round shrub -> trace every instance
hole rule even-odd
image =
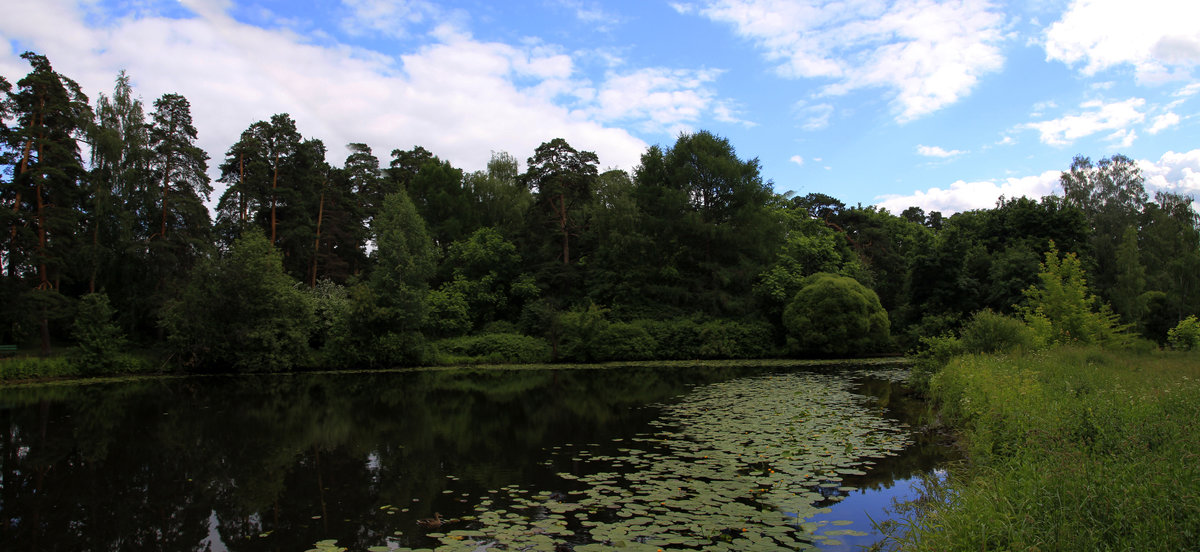
[[[844,355],[882,351],[890,345],[889,319],[876,294],[852,278],[830,273],[816,273],[804,279],[800,290],[784,310],[783,323],[788,335],[801,353],[828,355]]]
[[[1033,348],[1035,340],[1034,331],[1020,320],[987,309],[975,313],[962,329],[961,341],[964,348],[969,353],[992,353]]]

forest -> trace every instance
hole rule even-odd
[[[327,144],[305,135],[288,113],[251,123],[218,160],[200,149],[188,99],[171,93],[143,105],[125,72],[93,103],[75,81],[55,71],[46,57],[25,53],[31,71],[17,82],[0,81],[0,341],[31,355],[70,354],[89,370],[113,372],[147,363],[140,350],[171,366],[198,371],[261,371],[463,363],[848,356],[909,351],[931,336],[950,335],[979,312],[1030,318],[1030,290],[1062,254],[1087,281],[1082,303],[1130,338],[1165,344],[1170,330],[1200,312],[1200,222],[1191,197],[1160,191],[1149,197],[1136,162],[1119,154],[1095,162],[1082,155],[1068,161],[1058,194],[1039,199],[998,197],[994,208],[946,215],[913,207],[896,214],[872,206],[848,205],[824,193],[778,193],[761,175],[758,159],[740,157],[730,141],[707,131],[681,134],[673,144],[650,146],[633,172],[605,169],[596,155],[555,137],[541,144],[522,164],[514,154],[496,151],[484,171],[466,172],[418,145],[380,158],[367,143],[351,143],[341,168],[327,163]]]

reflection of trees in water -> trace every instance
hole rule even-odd
[[[547,443],[599,441],[640,431],[654,412],[634,407],[676,396],[692,384],[723,380],[747,371],[733,368],[656,368],[493,371],[480,370],[169,379],[126,383],[2,390],[0,394],[0,438],[3,484],[0,489],[1,549],[205,550],[214,511],[219,539],[231,550],[293,549],[334,534],[342,545],[378,543],[395,529],[410,530],[417,517],[466,511],[467,505],[458,501],[464,491],[474,499],[487,490],[537,478]],[[388,504],[411,508],[409,512],[386,516],[378,507]]]
[[[488,491],[516,483],[530,489],[554,482],[545,447],[568,443],[604,442],[642,432],[657,410],[637,407],[669,399],[698,385],[766,371],[741,367],[689,368],[628,368],[490,371],[482,370],[185,378],[106,384],[0,390],[0,528],[0,550],[190,550],[221,549],[211,532],[230,550],[300,549],[322,538],[337,538],[341,546],[377,545],[396,530],[417,534],[415,520],[439,512],[450,518],[462,515]],[[924,406],[887,381],[866,379],[858,392],[874,397],[877,405],[913,425]],[[931,468],[923,453],[886,458],[853,485],[870,488]],[[918,435],[917,447],[934,447],[934,439]]]
[[[904,454],[878,459],[865,475],[846,477],[845,484],[861,489],[890,488],[894,481],[911,478],[931,472],[935,467],[955,458],[957,454],[949,437],[931,423],[936,415],[929,403],[912,390],[899,383],[880,378],[866,377],[859,380],[854,389],[855,393],[869,397],[875,407],[879,408],[882,414],[908,424],[912,429],[912,442],[907,448]]]

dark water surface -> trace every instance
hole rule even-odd
[[[630,529],[664,523],[676,538],[668,548],[801,548],[806,542],[837,549],[873,541],[864,512],[879,520],[889,502],[914,474],[927,472],[946,459],[947,450],[930,436],[902,429],[908,445],[897,454],[875,458],[873,464],[812,483],[820,511],[781,506],[779,472],[791,474],[764,454],[753,460],[705,442],[717,426],[698,397],[726,393],[724,386],[750,382],[763,388],[808,388],[827,377],[775,366],[432,371],[179,378],[79,385],[56,385],[0,389],[0,550],[117,550],[296,551],[333,546],[367,550],[446,546],[469,550],[516,548],[583,551],[615,544],[627,549],[664,547]],[[902,418],[915,425],[924,407],[888,377],[860,373],[840,378],[858,406],[891,423]],[[717,476],[680,476],[678,495],[647,505],[654,483],[636,475],[704,463],[711,456],[735,463],[728,482]],[[815,451],[824,458],[859,449],[831,428],[813,442],[838,452]],[[786,419],[793,434],[811,413],[776,410],[774,417],[746,426],[770,428]],[[711,488],[715,484],[735,498],[723,510],[747,527],[704,512],[700,505],[722,500]],[[737,510],[781,515],[787,532],[748,530],[770,522],[769,516]],[[420,528],[416,521],[436,514],[453,521],[440,528]],[[627,511],[603,504],[606,495],[634,504]],[[746,450],[784,449],[752,442],[751,429],[747,433]]]

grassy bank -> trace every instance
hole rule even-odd
[[[931,380],[931,392],[947,422],[961,430],[970,461],[942,484],[932,483],[931,499],[911,505],[895,543],[899,550],[1195,550],[1200,542],[1200,356],[1195,353],[1130,353],[1087,348],[1060,348],[1042,352],[1006,355],[970,355],[957,358]]]

